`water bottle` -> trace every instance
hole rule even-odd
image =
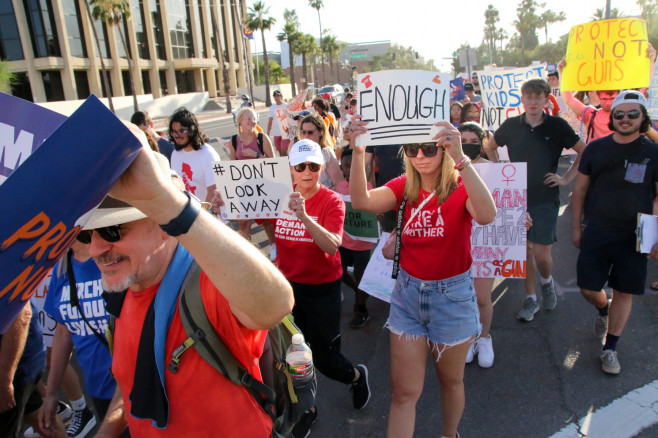
[[[292,337],[292,342],[288,348],[286,354],[286,359],[290,376],[294,386],[298,386],[310,381],[314,378],[314,368],[311,350],[305,342],[303,334],[294,334]]]

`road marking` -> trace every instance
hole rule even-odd
[[[590,407],[590,412],[579,420],[577,424],[571,423],[549,438],[594,438],[598,437],[615,438],[629,438],[633,437],[646,428],[658,423],[658,379],[640,388],[636,389],[617,399],[608,405],[592,412]]]

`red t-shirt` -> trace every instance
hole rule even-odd
[[[291,218],[280,218],[275,221],[275,239],[277,250],[277,257],[275,262],[288,281],[305,284],[320,284],[334,281],[342,277],[342,271],[340,255],[337,250],[334,255],[330,255],[323,251],[314,241],[303,223],[295,216]],[[345,214],[345,205],[339,195],[321,185],[319,191],[305,202],[306,213],[329,232],[342,236]]]
[[[234,385],[199,356],[194,348],[188,349],[181,358],[181,364],[176,374],[166,370],[165,379],[166,392],[169,400],[169,424],[163,431],[153,426],[150,419],[136,419],[130,415],[131,404],[129,396],[132,389],[140,336],[147,310],[159,287],[159,283],[138,293],[128,291],[119,317],[116,321],[114,350],[112,371],[122,391],[131,437],[162,437],[167,436],[180,437],[193,435],[197,437],[270,437],[272,428],[271,420],[245,388]],[[255,378],[262,380],[258,362],[261,355],[267,332],[245,328],[231,312],[228,302],[203,273],[200,280],[200,284],[203,302],[210,321],[229,349]],[[180,317],[178,306],[167,334],[165,358],[169,360],[173,351],[187,338]]]
[[[400,265],[409,275],[422,280],[433,281],[449,278],[463,273],[470,269],[472,262],[470,237],[471,239],[472,218],[466,208],[465,203],[468,196],[460,176],[458,180],[458,187],[439,208],[436,196],[431,199],[415,217],[402,236],[402,243],[400,257]],[[388,182],[386,186],[394,192],[398,205],[402,202],[406,180],[406,174]],[[421,188],[419,200],[412,205],[407,203],[403,218],[403,230],[411,216],[412,208],[417,208],[430,193]]]

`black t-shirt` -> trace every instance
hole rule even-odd
[[[581,139],[564,119],[545,114],[543,123],[533,128],[525,120],[525,114],[505,120],[494,134],[494,139],[499,146],[507,145],[511,162],[526,162],[528,179],[528,206],[535,206],[546,203],[559,203],[559,187],[548,187],[543,181],[546,174],[556,172],[563,149],[570,149]]]
[[[376,187],[384,186],[388,182],[404,174],[405,173],[404,164],[404,159],[401,145],[384,145],[380,146],[370,146],[366,147],[366,152],[373,153],[377,161],[379,170],[376,175]]]
[[[334,103],[330,103],[330,108],[335,117],[335,118],[337,122],[340,118],[341,120],[341,114],[339,109]]]
[[[613,134],[590,142],[582,155],[578,171],[591,177],[586,207],[588,223],[614,232],[631,232],[637,227],[637,213],[652,214],[654,197],[656,196],[655,184],[658,180],[658,145],[643,136],[633,142],[626,144],[619,144],[613,140]],[[607,169],[610,163],[615,163]]]

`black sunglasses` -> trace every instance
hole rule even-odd
[[[308,166],[312,173],[313,172],[317,172],[320,170],[321,166],[320,164],[314,163],[301,163],[293,167],[295,171],[300,173],[305,171],[307,166]]]
[[[418,151],[422,149],[423,155],[426,157],[433,157],[437,155],[438,151],[438,146],[433,143],[427,143],[423,144],[407,144],[403,145],[404,151],[406,156],[410,158],[417,157]]]
[[[80,242],[84,244],[90,244],[91,242],[93,232],[96,231],[101,238],[106,241],[112,243],[118,242],[121,238],[120,229],[120,224],[111,226],[100,228],[93,230],[84,230],[80,231],[76,238]]]
[[[613,118],[616,120],[623,120],[626,115],[627,115],[629,119],[633,120],[639,118],[641,115],[641,111],[636,109],[634,109],[626,112],[619,110],[617,110],[613,112]]]

